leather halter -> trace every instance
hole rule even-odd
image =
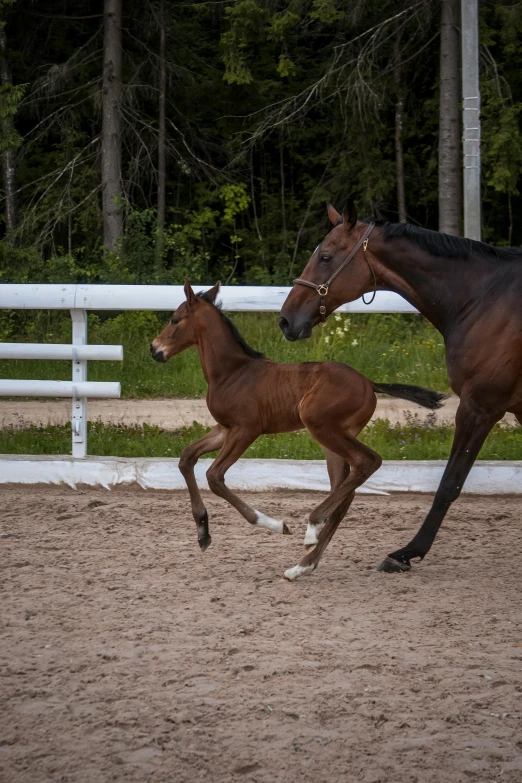
[[[324,303],[330,287],[334,280],[353,258],[362,245],[364,253],[366,251],[369,237],[376,223],[370,223],[367,227],[363,235],[338,268],[325,283],[317,284],[300,278],[293,280],[293,285],[299,284],[315,289],[320,297],[320,305],[319,310],[321,317],[320,326],[324,327],[326,324],[326,308]]]

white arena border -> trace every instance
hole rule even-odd
[[[145,489],[177,490],[187,488],[178,468],[178,459],[150,458],[89,457],[79,460],[64,456],[44,456],[2,455],[0,459],[0,484],[65,484],[73,488],[83,485],[110,487],[136,484]],[[328,491],[329,485],[325,460],[252,459],[241,459],[228,471],[226,481],[231,489],[259,491],[273,489],[284,489]],[[380,469],[357,491],[368,494],[387,494],[393,492],[434,493],[438,486],[447,461],[400,461],[385,461]],[[522,494],[522,461],[476,461],[464,487],[464,493],[481,495]],[[212,459],[200,460],[196,467],[196,477],[201,488],[208,488],[205,475]]]

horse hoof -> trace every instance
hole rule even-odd
[[[289,528],[287,524],[283,522],[283,535],[293,535],[293,531]]]
[[[311,574],[315,569],[315,565],[306,566],[297,565],[285,571],[283,576],[285,580],[293,582],[302,576],[306,576]]]
[[[203,552],[210,546],[212,540],[210,535],[206,537],[201,539],[197,539],[200,547]]]
[[[391,573],[404,573],[410,571],[411,567],[410,563],[403,563],[394,559],[389,556],[387,556],[376,569],[380,572]]]

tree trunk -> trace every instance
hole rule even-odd
[[[16,223],[15,180],[16,169],[15,168],[15,158],[13,149],[6,149],[2,154],[2,178],[5,202],[5,207],[4,211],[6,228],[8,232],[14,228]],[[12,83],[12,79],[10,67],[7,58],[7,45],[5,31],[3,25],[0,29],[0,81],[2,88],[9,89]],[[13,136],[13,120],[9,117],[3,121],[3,132],[6,137]]]
[[[156,254],[156,270],[159,274],[163,267],[164,239],[166,200],[166,116],[165,112],[166,92],[165,33],[164,0],[159,1],[159,21],[160,29],[159,52],[159,121],[158,144],[158,180],[157,203],[157,237],[155,250]]]
[[[283,238],[282,247],[283,251],[286,251],[286,240],[287,232],[286,217],[285,194],[285,183],[284,160],[283,131],[280,135],[280,145],[279,149],[280,155],[280,170],[281,192],[281,201],[282,233],[282,240]]]
[[[395,143],[396,165],[396,178],[397,198],[399,222],[407,222],[405,191],[403,145],[404,92],[402,83],[403,69],[399,64],[401,52],[400,47],[402,32],[397,29],[395,38],[394,55],[395,64],[394,77],[395,105]]]
[[[117,249],[118,242],[123,230],[123,215],[121,206],[116,203],[122,198],[121,177],[121,143],[122,121],[121,111],[122,91],[122,42],[121,38],[122,0],[104,0],[104,37],[102,103],[102,197],[104,229],[103,234],[104,245],[107,250],[113,251]]]
[[[439,231],[454,235],[460,235],[462,215],[462,188],[460,150],[460,126],[459,105],[460,101],[459,78],[459,0],[441,0],[440,71],[439,158]]]

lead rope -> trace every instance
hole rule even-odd
[[[374,283],[374,289],[371,298],[367,303],[365,300],[365,294],[362,295],[362,300],[365,305],[369,305],[372,304],[376,296],[376,276],[373,268],[370,264],[366,255],[366,252],[364,252],[364,257],[372,274]],[[367,246],[368,242],[368,238],[363,245],[363,251],[366,251]]]

